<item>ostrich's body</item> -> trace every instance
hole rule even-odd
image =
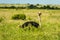
[[[22,28],[26,27],[30,24],[35,27],[38,28],[39,24],[33,21],[27,21],[29,22],[25,22],[22,26]]]

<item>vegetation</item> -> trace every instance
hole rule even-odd
[[[30,4],[32,5],[27,6],[28,9],[37,9],[38,7],[34,5]]]
[[[18,20],[19,19],[25,20],[26,18],[27,17],[23,14],[14,14],[16,15],[12,16],[12,19]]]
[[[5,19],[3,17],[0,17],[0,22],[1,22]]]
[[[0,6],[0,10],[1,8],[6,9],[60,9],[60,7],[53,5],[43,5],[43,6],[39,4],[34,5],[32,4],[27,4],[24,6],[25,5],[20,6],[16,6],[17,4],[15,6],[10,4],[10,6]],[[20,5],[21,5],[21,4],[20,3]],[[60,6],[60,5],[59,4],[59,6]]]
[[[0,16],[3,16],[7,19],[5,21],[0,23],[0,40],[60,40],[60,10],[53,10],[43,9],[39,10],[41,9],[36,10],[38,9],[22,9],[18,10],[14,9],[0,9]],[[31,18],[31,20],[37,22],[38,24],[39,21],[38,20],[37,13],[40,11],[42,13],[41,18],[41,25],[42,23],[41,28],[33,28],[33,27],[32,25],[30,30],[27,29],[29,28],[24,28],[24,29],[19,27],[21,26],[21,25],[27,21],[28,21],[29,18]],[[16,14],[18,13],[24,13],[26,16],[26,20],[12,20],[11,17]]]

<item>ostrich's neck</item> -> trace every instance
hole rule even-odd
[[[38,16],[39,25],[41,28],[41,16]]]

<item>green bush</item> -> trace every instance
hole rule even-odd
[[[0,22],[1,22],[5,19],[3,17],[0,17]]]
[[[12,16],[12,19],[17,20],[21,19],[24,20],[26,19],[26,15],[22,14],[16,14]]]

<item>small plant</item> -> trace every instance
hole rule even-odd
[[[16,20],[20,19],[25,20],[26,18],[27,17],[23,14],[16,14],[12,16],[12,19]]]
[[[3,17],[0,17],[0,22],[1,22],[5,19]]]
[[[29,17],[28,20],[32,20],[33,19]]]

